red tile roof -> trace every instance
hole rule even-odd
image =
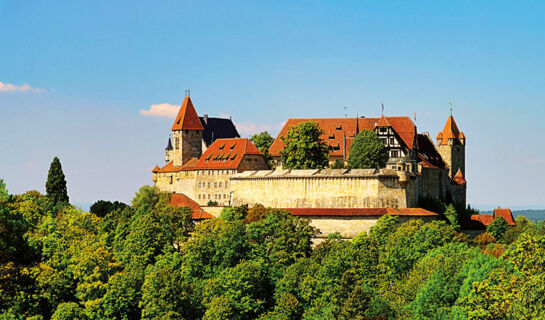
[[[453,181],[459,185],[465,185],[467,183],[465,179],[463,174],[459,168],[456,174],[453,179]]]
[[[494,209],[494,217],[503,217],[509,226],[510,225],[516,225],[516,223],[513,217],[512,213],[510,209],[504,209],[496,208],[498,209]]]
[[[481,224],[485,227],[489,225],[494,220],[494,216],[492,215],[476,214],[478,215],[473,215],[471,216],[471,220]]]
[[[215,218],[212,215],[204,211],[199,205],[199,204],[184,194],[178,193],[174,193],[176,194],[172,194],[170,205],[176,207],[189,207],[192,212],[192,218],[196,220]]]
[[[153,173],[159,172],[160,170],[159,166],[157,164],[152,170]]]
[[[234,138],[232,139],[217,139],[203,154],[196,165],[194,169],[237,169],[245,155],[262,155],[260,151],[253,144],[248,138]]]
[[[405,208],[401,209],[389,208],[288,208],[283,209],[289,211],[292,215],[299,216],[381,216],[386,214],[402,216],[437,216],[437,214],[433,212],[420,208]]]
[[[410,149],[413,149],[416,132],[416,127],[409,117],[384,117],[378,118],[331,118],[297,119],[289,119],[286,123],[269,149],[269,153],[273,156],[280,156],[280,151],[285,147],[280,137],[285,137],[288,131],[291,127],[307,121],[315,121],[325,131],[321,138],[327,141],[329,145],[334,150],[330,151],[330,156],[339,157],[348,157],[350,146],[358,130],[373,130],[380,124],[391,126],[401,139],[404,144]]]
[[[197,158],[193,158],[191,159],[181,166],[175,166],[173,165],[173,161],[168,162],[165,166],[157,170],[155,169],[151,172],[158,173],[168,173],[172,172],[189,171],[194,170],[197,163],[198,163],[198,159]]]
[[[189,96],[186,96],[181,106],[178,114],[171,129],[172,130],[204,130],[200,120],[195,109]]]
[[[477,222],[471,225],[472,227],[476,227],[480,225],[481,229],[484,229],[494,221],[496,217],[500,217],[504,218],[508,225],[513,226],[517,224],[513,217],[512,213],[510,209],[503,209],[497,208],[499,209],[494,209],[494,215],[483,215],[485,214],[472,215],[471,218],[472,222]]]
[[[451,139],[457,140],[461,139],[465,139],[465,135],[461,132],[460,132],[452,115],[447,119],[447,121],[442,132],[438,132],[437,139],[442,139],[439,145],[448,145],[448,140]]]

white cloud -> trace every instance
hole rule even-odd
[[[531,164],[545,164],[545,159],[538,158],[536,157],[531,157],[533,158],[529,158],[525,160],[526,163]]]
[[[153,116],[162,117],[175,118],[178,112],[180,107],[179,106],[166,103],[160,103],[162,104],[157,104],[151,105],[149,109],[147,110],[140,110],[140,114],[144,116]]]
[[[236,123],[235,125],[239,133],[243,136],[250,136],[264,131],[268,131],[271,135],[275,136],[282,128],[284,126],[285,122],[269,125],[271,124],[259,124],[247,122],[243,123]]]
[[[34,88],[29,85],[25,83],[19,86],[14,84],[6,83],[0,81],[0,92],[46,92],[46,89],[38,88]]]

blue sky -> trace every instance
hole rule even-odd
[[[163,164],[163,154],[172,118],[144,115],[140,112],[158,104],[179,105],[189,87],[198,114],[231,115],[244,135],[265,129],[277,134],[279,124],[293,117],[343,117],[346,109],[349,115],[378,116],[383,100],[386,114],[392,116],[416,114],[419,132],[429,131],[434,136],[441,130],[449,113],[448,101],[453,103],[455,120],[467,136],[467,172],[469,202],[482,208],[494,206],[545,208],[545,149],[541,145],[545,138],[545,1],[268,1],[156,1],[152,2],[72,1],[0,1],[0,174],[11,192],[19,193],[32,189],[43,191],[50,161],[56,154],[61,158],[72,202],[87,203],[102,199],[128,201],[141,185],[152,183],[150,169],[156,164]]]

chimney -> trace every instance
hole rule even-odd
[[[203,119],[205,124],[207,124],[208,116],[207,114],[204,114]]]

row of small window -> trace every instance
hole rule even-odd
[[[214,194],[214,195],[213,199],[218,200],[225,200],[229,197],[228,196],[227,194]],[[198,194],[198,199],[200,200],[204,200],[208,199],[210,200],[212,199],[211,194]]]
[[[388,138],[380,138],[380,139],[384,145],[394,145],[396,144],[396,142],[395,138],[389,138],[389,140],[388,142]],[[389,144],[387,143],[389,142]]]
[[[235,170],[203,170],[202,171],[198,171],[197,170],[196,175],[222,175],[235,173]]]
[[[223,182],[219,181],[221,182],[214,182],[214,188],[227,188],[228,186],[228,182]],[[198,182],[197,187],[200,188],[211,188],[211,182]]]

